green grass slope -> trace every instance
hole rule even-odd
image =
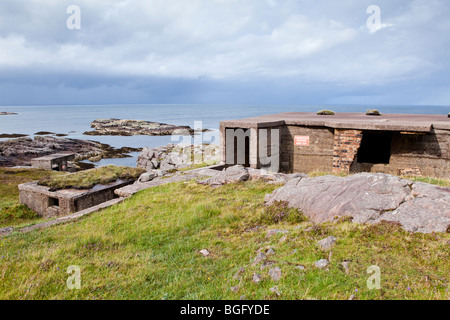
[[[238,299],[243,296],[247,299],[347,299],[354,295],[355,299],[449,299],[450,234],[411,234],[392,224],[363,226],[344,221],[317,226],[306,220],[301,213],[281,206],[269,208],[264,207],[264,196],[278,187],[260,182],[251,182],[214,188],[189,182],[170,184],[142,191],[120,204],[89,216],[80,221],[26,234],[15,233],[0,239],[0,299]],[[262,270],[260,265],[251,265],[259,249],[269,246],[276,252],[267,258],[282,270],[282,278],[275,283],[268,274],[270,267]],[[313,264],[318,260],[330,257],[330,253],[319,248],[316,242],[331,235],[338,239],[332,250],[330,265],[325,269],[318,269]],[[367,268],[373,265],[379,266],[381,271],[381,290],[370,290],[367,286],[368,277]],[[66,284],[68,277],[67,268],[74,265],[81,269],[81,289],[69,290]],[[268,229],[282,229],[290,232],[270,237],[266,237]],[[252,274],[259,273],[264,279],[258,284],[252,282]],[[341,264],[345,260],[351,261],[348,274]],[[198,252],[204,248],[212,254],[205,258]],[[240,276],[235,276],[240,268],[246,269]],[[275,285],[280,294],[270,291]],[[231,287],[239,287],[237,292],[232,292]]]

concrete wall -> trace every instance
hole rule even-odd
[[[114,193],[115,189],[120,188],[133,183],[134,179],[129,181],[118,181],[106,186],[96,186],[90,190],[72,190],[72,189],[50,192],[48,187],[40,186],[35,182],[19,185],[19,193],[20,203],[27,205],[32,210],[42,217],[49,218],[66,215],[83,210],[113,199],[117,197]],[[58,199],[58,206],[52,206],[51,198]],[[98,191],[94,189],[98,187]]]
[[[42,160],[32,159],[31,162],[31,166],[48,170],[52,170],[52,165],[51,161],[47,160]]]
[[[287,126],[275,126],[271,128],[263,128],[271,130],[277,129],[280,133],[280,172],[299,172],[308,173],[314,171],[332,172],[336,173],[379,172],[399,175],[405,173],[450,179],[450,130],[434,130],[428,133],[391,132],[392,136],[390,152],[389,164],[381,164],[359,163],[357,155],[365,132],[369,131],[353,129],[335,129],[327,127],[292,125]],[[255,163],[255,156],[264,146],[258,145],[259,134],[256,128],[243,128],[249,133],[250,141],[247,152],[251,162]],[[295,136],[309,137],[309,146],[295,145]],[[267,142],[267,149],[270,155],[276,143],[269,138]],[[256,168],[265,167],[258,156]],[[228,143],[223,138],[223,151]],[[225,127],[221,127],[222,137],[225,137],[224,131]],[[224,159],[228,159],[224,151]],[[236,144],[233,151],[237,152]]]
[[[112,187],[107,189],[100,190],[96,192],[91,192],[88,194],[73,199],[74,213],[94,206],[113,199],[117,197],[114,192],[117,188],[123,187],[134,182],[132,180],[131,182],[127,182],[117,186]]]
[[[281,128],[281,146],[280,155],[281,171],[286,172],[300,172],[307,173],[313,171],[326,171],[330,172],[333,165],[333,163],[334,129],[321,127],[287,126]],[[295,136],[310,136],[309,146],[295,146]]]

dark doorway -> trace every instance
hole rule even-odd
[[[383,164],[389,164],[391,153],[391,146],[392,138],[393,134],[390,132],[364,131],[362,141],[359,149],[357,155],[357,159],[358,163]]]
[[[49,207],[50,207],[54,206],[59,207],[59,200],[60,199],[56,198],[49,197],[48,200]]]

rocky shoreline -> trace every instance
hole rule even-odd
[[[99,119],[91,122],[91,127],[95,130],[83,132],[85,135],[98,136],[108,135],[113,136],[122,136],[145,135],[153,136],[174,135],[193,135],[195,130],[188,126],[179,126],[162,123],[139,120],[104,119]]]
[[[107,144],[104,144],[96,141],[73,139],[50,137],[52,136],[37,136],[33,139],[29,138],[24,138],[12,139],[4,141],[0,141],[0,166],[4,167],[25,166],[30,165],[30,160],[39,157],[59,152],[71,152],[76,154],[74,162],[76,169],[85,169],[94,166],[87,164],[81,162],[87,160],[94,162],[100,161],[101,159],[120,158],[130,157],[127,153],[141,151],[141,148],[133,148],[125,147],[120,149],[116,149]]]
[[[154,170],[169,171],[187,168],[195,164],[205,164],[210,165],[218,163],[220,160],[219,154],[220,154],[219,146],[214,144],[188,145],[181,145],[169,144],[164,146],[153,148],[144,148],[138,158],[137,163],[137,167],[142,168],[148,171]]]

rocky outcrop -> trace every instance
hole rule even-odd
[[[212,165],[219,162],[219,146],[213,144],[203,145],[187,145],[183,146],[179,145],[169,144],[169,145],[153,148],[144,148],[138,158],[137,162],[137,166],[148,171],[159,169],[163,171],[170,171],[189,167],[196,163],[204,163]]]
[[[283,187],[266,196],[266,203],[271,204],[277,201],[285,201],[291,206],[299,209],[314,222],[319,223],[333,220],[337,217],[351,217],[353,222],[362,223],[375,223],[383,220],[399,222],[407,231],[428,233],[433,232],[446,232],[450,225],[450,189],[404,179],[393,175],[370,173],[361,173],[346,177],[326,176],[311,178],[298,178],[291,180]]]
[[[270,184],[284,184],[292,179],[301,177],[305,177],[308,175],[299,173],[294,174],[272,173],[265,170],[261,169],[246,168],[241,165],[237,165],[225,169],[218,175],[214,177],[198,182],[202,184],[207,184],[213,186],[219,186],[232,183],[241,182],[249,180],[261,180],[266,182]]]
[[[209,178],[205,180],[199,181],[200,184],[207,184],[213,186],[221,186],[227,184],[247,181],[250,177],[249,173],[248,173],[247,169],[240,165],[237,165],[223,170],[221,173],[214,177]]]
[[[179,126],[162,123],[139,120],[104,119],[99,119],[91,122],[91,127],[95,130],[84,132],[85,135],[89,135],[98,136],[102,135],[121,136],[144,135],[156,136],[171,135],[194,135],[194,130],[188,126]]]
[[[0,138],[3,139],[22,138],[23,137],[29,136],[26,134],[0,134]]]
[[[17,115],[17,113],[9,112],[0,112],[0,116],[3,115]]]
[[[29,165],[31,159],[59,152],[70,152],[76,154],[75,161],[89,160],[95,162],[107,158],[120,158],[129,157],[127,153],[138,151],[142,149],[128,148],[115,149],[107,144],[103,144],[99,142],[75,139],[58,138],[49,136],[36,136],[34,139],[26,138],[13,139],[0,142],[0,166],[20,166]]]

